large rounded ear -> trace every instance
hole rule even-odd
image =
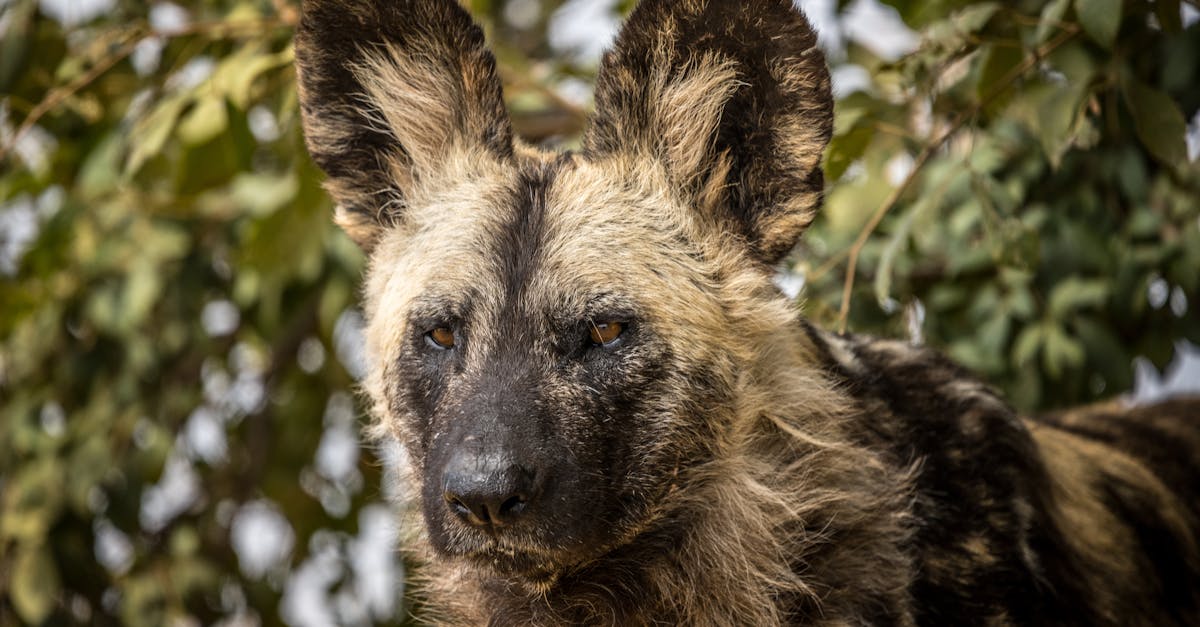
[[[448,163],[468,159],[509,159],[513,149],[511,124],[504,107],[495,61],[485,46],[482,32],[455,0],[304,0],[296,41],[299,92],[306,143],[315,163],[329,175],[325,186],[337,204],[336,221],[362,246],[369,250],[383,228],[402,219],[412,191],[437,187]]]
[[[822,154],[831,136],[833,111],[829,75],[813,29],[789,0],[644,0],[634,11],[602,63],[596,86],[596,112],[585,137],[585,151],[592,157],[617,156],[660,159],[677,191],[700,211],[713,211],[719,222],[740,230],[760,260],[773,264],[787,254],[816,215],[823,195]]]

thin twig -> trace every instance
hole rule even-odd
[[[144,36],[171,38],[198,34],[213,37],[232,37],[242,34],[235,32],[249,27],[248,35],[260,35],[264,29],[289,25],[286,16],[282,19],[273,17],[255,21],[209,22],[200,22],[162,33],[154,33],[143,23],[132,26],[121,32],[114,40],[124,42],[109,54],[101,58],[86,72],[65,85],[48,91],[46,95],[28,114],[6,144],[0,147],[0,163],[4,160],[23,137],[47,113],[89,85],[118,63],[130,55]]]
[[[138,35],[139,27],[133,27],[122,37],[117,39],[128,39],[112,53],[101,59],[86,72],[64,86],[50,91],[31,111],[13,134],[8,144],[0,148],[0,162],[4,159],[16,146],[26,133],[48,112],[98,78],[114,65],[132,53],[140,39]]]
[[[551,87],[517,72],[513,69],[505,66],[500,66],[500,76],[506,86],[521,87],[534,90],[547,99],[558,109],[567,112],[571,115],[581,119],[586,118],[587,114],[585,109],[565,98]]]
[[[937,151],[970,120],[1008,89],[1008,87],[1049,54],[1078,34],[1079,28],[1073,26],[1065,29],[1053,39],[1034,51],[1020,64],[1011,70],[981,99],[973,105],[959,113],[937,139],[925,147],[915,160],[912,169],[900,185],[896,187],[870,218],[849,250],[849,258],[844,283],[838,321],[839,333],[845,333],[847,326],[850,302],[859,256],[866,243],[887,213],[896,205],[903,194],[909,189],[933,154]]]
[[[827,259],[819,266],[806,275],[806,280],[811,283],[815,283],[822,277],[843,261],[849,255],[849,249],[843,249]]]
[[[893,135],[902,139],[915,140],[917,139],[911,132],[899,125],[888,122],[876,120],[872,125],[875,130],[881,133]]]

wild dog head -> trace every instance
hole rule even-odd
[[[822,195],[821,153],[830,136],[832,111],[827,70],[809,25],[788,0],[647,0],[638,7],[603,61],[596,86],[596,110],[580,152],[549,155],[517,142],[504,107],[496,64],[479,29],[454,0],[305,0],[297,42],[300,94],[307,145],[337,205],[336,220],[370,255],[364,297],[370,370],[366,385],[382,428],[401,440],[409,454],[430,541],[440,555],[536,582],[594,559],[672,515],[673,488],[741,443],[755,364],[789,315],[770,282],[772,267],[791,249],[816,212]]]

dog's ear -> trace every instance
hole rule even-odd
[[[585,152],[594,157],[632,155],[660,160],[685,201],[740,230],[759,259],[773,264],[786,255],[815,216],[823,195],[822,154],[831,136],[833,110],[828,71],[814,32],[790,0],[644,0],[629,18],[601,66],[596,85],[596,112],[585,137]]]
[[[305,0],[295,41],[300,101],[307,147],[317,165],[329,175],[325,186],[338,206],[335,219],[360,245],[369,250],[384,227],[403,219],[412,191],[434,185],[450,161],[511,158],[513,149],[511,123],[505,110],[494,58],[486,48],[482,32],[455,0]]]

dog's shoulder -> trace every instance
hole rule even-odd
[[[862,335],[830,333],[805,322],[804,329],[819,365],[858,407],[854,421],[863,444],[879,449],[896,464],[913,466],[914,495],[911,512],[916,525],[910,550],[920,573],[912,591],[918,612],[938,607],[938,622],[978,623],[986,618],[997,624],[1113,624],[1113,617],[1137,615],[1130,603],[1145,602],[1148,619],[1183,624],[1199,607],[1200,564],[1194,533],[1200,496],[1200,400],[1177,400],[1133,409],[1113,403],[1053,414],[1022,416],[976,376],[932,348]]]
[[[926,448],[944,451],[967,446],[978,452],[980,445],[991,447],[1026,435],[1026,429],[1017,412],[993,389],[960,365],[934,349],[901,341],[863,335],[829,332],[802,320],[802,325],[818,365],[859,407],[866,427],[876,436],[899,447],[918,446],[921,452]]]

